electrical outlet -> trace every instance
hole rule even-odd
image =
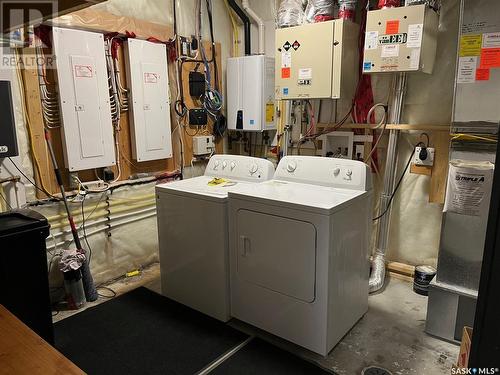
[[[430,147],[423,147],[419,146],[415,148],[415,152],[414,163],[415,165],[426,166],[433,166],[434,162],[434,159],[435,149]]]

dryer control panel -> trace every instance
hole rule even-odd
[[[275,173],[274,179],[316,185],[356,190],[367,191],[372,189],[371,173],[369,168],[365,163],[358,161],[346,159],[332,158],[309,156],[285,156],[279,163]]]
[[[205,176],[210,176],[223,178],[234,179],[257,182],[258,181],[265,181],[273,178],[274,172],[274,166],[270,161],[265,159],[245,156],[233,155],[213,155],[210,159],[205,172]]]

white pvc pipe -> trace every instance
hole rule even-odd
[[[258,54],[264,55],[265,53],[265,25],[263,19],[257,15],[253,9],[251,9],[248,0],[242,0],[242,6],[243,8],[253,20],[257,23],[258,27],[259,42],[258,43]]]
[[[117,223],[113,223],[111,229],[113,229],[119,226],[132,223],[138,221],[151,217],[156,216],[156,212],[152,212],[152,213],[137,217],[132,218],[132,219],[121,221]],[[87,232],[87,237],[89,237],[93,235],[110,229],[107,225],[103,227],[90,232]],[[53,242],[51,245],[47,246],[47,250],[51,250],[57,247],[64,245],[67,241],[63,241],[55,244]],[[83,234],[78,236],[81,240],[84,237]]]
[[[145,209],[142,210],[129,212],[121,215],[115,215],[111,214],[101,219],[97,220],[89,221],[85,223],[85,227],[88,227],[95,226],[102,223],[124,218],[140,214],[149,212],[154,211],[156,210],[156,206],[152,206],[152,207]],[[67,230],[60,231],[54,234],[51,234],[51,237],[57,237],[71,233],[71,229],[67,229]],[[108,219],[109,216],[109,221]]]

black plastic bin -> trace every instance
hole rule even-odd
[[[46,218],[37,212],[25,209],[21,209],[0,214],[0,303],[16,316],[46,341],[53,345],[54,341],[47,267],[46,245],[45,241],[49,234],[49,225]]]

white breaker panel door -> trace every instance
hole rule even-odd
[[[131,108],[132,114],[131,118],[132,154],[133,158],[138,161],[146,161],[170,158],[172,154],[170,110],[170,103],[168,89],[169,82],[168,77],[166,45],[135,39],[129,39],[126,43],[126,63],[129,80],[129,87],[131,94]]]
[[[70,171],[75,171],[110,166],[116,163],[109,97],[107,69],[105,59],[104,39],[102,34],[69,29],[53,28],[54,50],[56,57],[57,74],[62,125],[64,153],[66,165]]]

